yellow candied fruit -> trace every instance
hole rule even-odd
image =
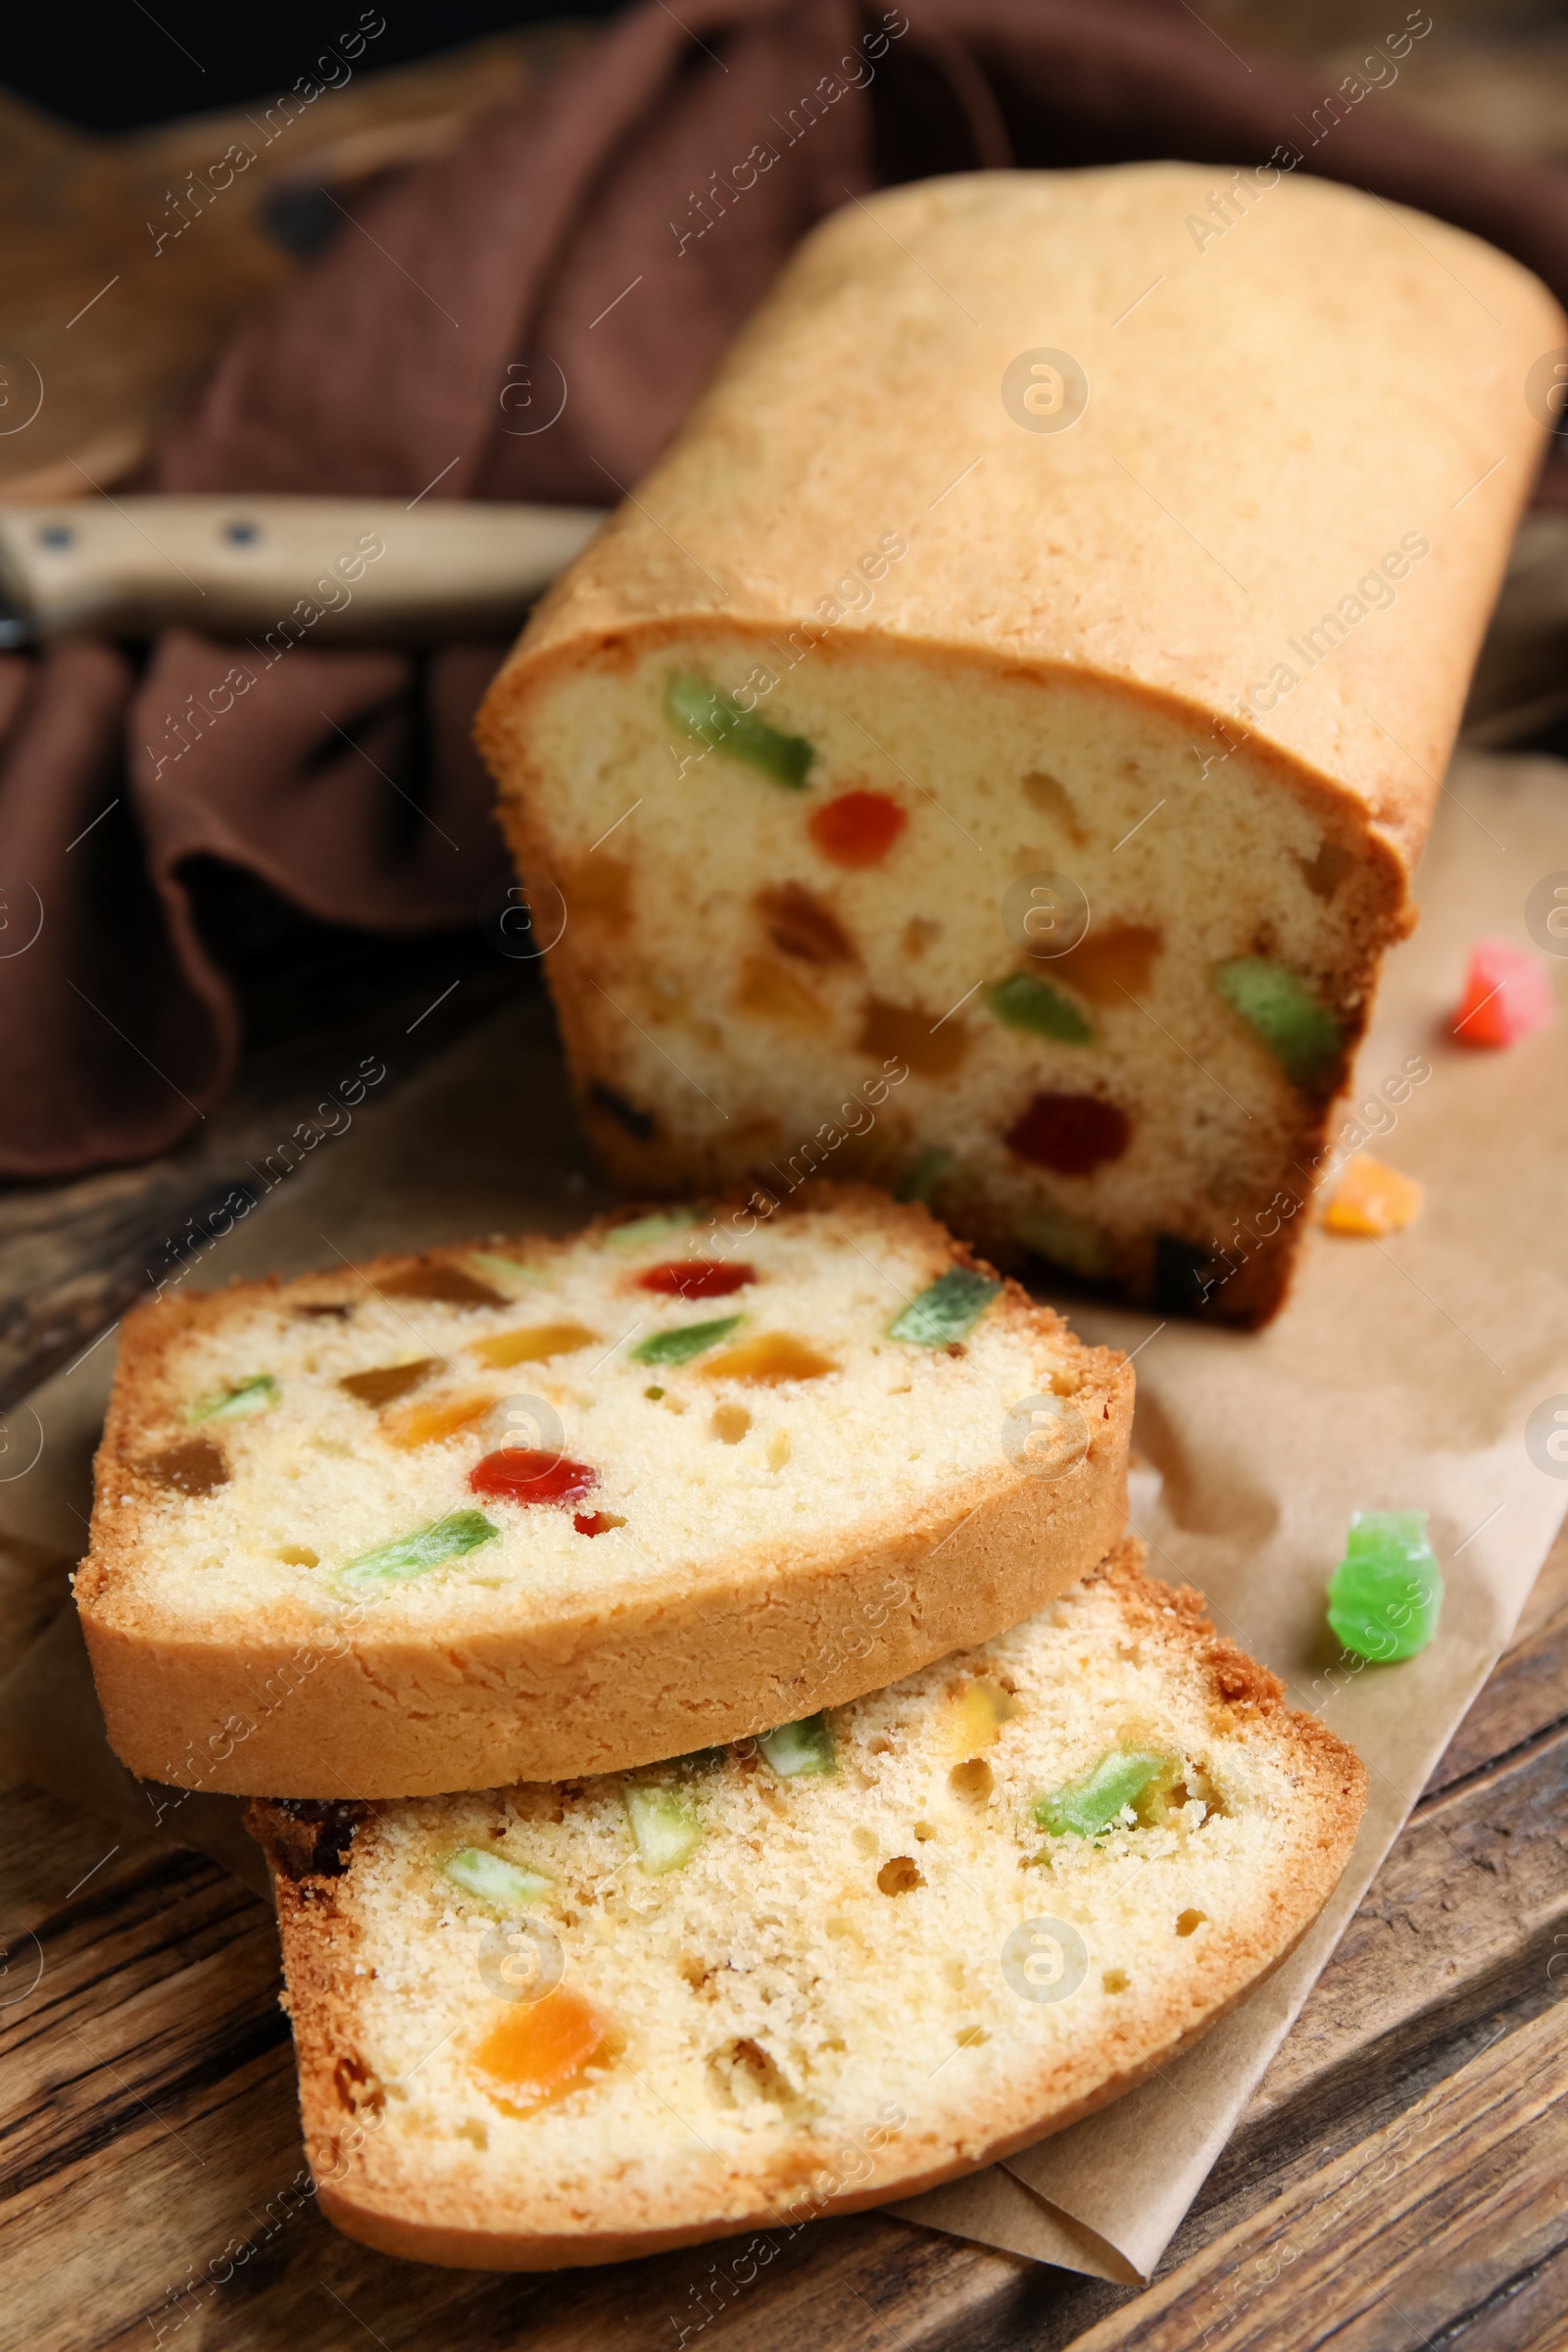
[[[410,1450],[443,1440],[474,1426],[488,1414],[496,1400],[492,1396],[470,1394],[414,1406],[383,1424],[387,1441],[399,1449]]]
[[[950,1751],[960,1763],[973,1758],[995,1742],[1004,1722],[1018,1711],[1016,1701],[997,1685],[976,1681],[949,1701],[946,1727]]]
[[[766,1333],[723,1351],[702,1367],[709,1379],[730,1379],[767,1385],[817,1378],[839,1367],[797,1337],[784,1333]]]
[[[750,956],[745,958],[733,1000],[733,1009],[780,1026],[809,1033],[825,1031],[831,1024],[831,1013],[818,997],[792,973],[768,957]]]
[[[1380,1239],[1404,1229],[1416,1219],[1425,1197],[1422,1185],[1364,1152],[1351,1157],[1322,1220],[1329,1230],[1354,1236]]]
[[[493,2079],[489,2095],[509,2113],[522,2118],[563,2097],[578,2086],[585,2070],[607,2045],[606,2022],[582,1995],[561,1984],[539,2002],[514,2006],[503,2015],[473,2052],[474,2066]]]
[[[552,1356],[575,1352],[596,1343],[598,1336],[577,1322],[565,1321],[516,1329],[471,1343],[471,1352],[493,1367],[508,1368],[521,1363],[547,1360]]]

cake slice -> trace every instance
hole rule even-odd
[[[543,602],[484,703],[478,727],[538,930],[586,1125],[605,1167],[627,1189],[682,1188],[812,1165],[850,1075],[896,1070],[884,1108],[832,1161],[918,1194],[1004,1267],[1034,1254],[1169,1311],[1259,1323],[1279,1305],[1386,951],[1414,921],[1411,878],[1544,429],[1519,388],[1568,330],[1546,290],[1514,262],[1453,228],[1274,161],[1221,197],[1209,165],[970,173],[858,199],[809,235],[652,472]],[[1412,1064],[1374,1078],[1407,1100]]]
[[[530,2269],[604,2262],[907,2196],[1020,2148],[1127,2091],[1203,2033],[1288,1953],[1320,1909],[1348,1856],[1364,1799],[1363,1767],[1314,1716],[1287,1711],[1276,1679],[1211,1632],[1197,1594],[1146,1580],[1129,1544],[1069,1594],[987,1644],[808,1722],[634,1774],[380,1806],[257,1803],[248,1817],[273,1862],[308,2152],[325,2214],[350,2235],[390,2253],[463,2267]]]
[[[112,1745],[133,1772],[179,1787],[314,1797],[409,1795],[623,1768],[835,1705],[1020,1620],[1091,1569],[1122,1532],[1133,1375],[1120,1355],[1083,1348],[1059,1318],[975,1260],[918,1206],[899,1206],[867,1188],[818,1185],[780,1207],[769,1196],[620,1216],[564,1241],[494,1242],[163,1301],[127,1317],[97,1474],[91,1546],[75,1592]]]

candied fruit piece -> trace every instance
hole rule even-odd
[[[279,1387],[276,1378],[270,1374],[261,1374],[230,1384],[193,1402],[188,1409],[186,1419],[197,1423],[214,1419],[234,1420],[252,1417],[270,1410],[278,1400]]]
[[[623,924],[630,915],[632,868],[625,860],[590,853],[561,874],[562,893],[570,919]]]
[[[1322,1221],[1331,1231],[1378,1239],[1405,1229],[1419,1213],[1424,1197],[1421,1185],[1365,1152],[1355,1154],[1348,1164]]]
[[[471,1351],[486,1363],[497,1368],[508,1368],[524,1362],[543,1361],[554,1356],[575,1352],[596,1344],[598,1336],[579,1323],[565,1321],[516,1329],[471,1343]]]
[[[398,1399],[444,1368],[444,1358],[426,1357],[401,1364],[378,1367],[341,1378],[337,1385],[356,1399],[373,1407],[379,1407]]]
[[[1452,1021],[1452,1034],[1457,1042],[1483,1049],[1503,1048],[1551,1023],[1554,1013],[1552,986],[1546,969],[1534,956],[1503,939],[1486,938],[1477,942],[1471,951],[1463,995]]]
[[[1169,1788],[1180,1778],[1180,1764],[1159,1751],[1116,1748],[1105,1755],[1088,1776],[1057,1790],[1037,1797],[1033,1809],[1035,1820],[1051,1834],[1095,1837],[1116,1825],[1124,1808],[1147,1809],[1161,1781]]]
[[[625,1250],[639,1249],[653,1242],[662,1242],[668,1236],[688,1229],[697,1222],[697,1212],[691,1209],[658,1211],[628,1220],[612,1228],[606,1237],[612,1246]]]
[[[920,1007],[898,1005],[872,996],[864,1005],[857,1050],[880,1060],[903,1059],[911,1074],[924,1077],[945,1077],[955,1074],[963,1061],[969,1042],[965,1028],[958,1020],[930,1014]]]
[[[1000,1281],[968,1268],[951,1267],[906,1304],[889,1327],[888,1337],[931,1348],[945,1347],[966,1338],[1004,1287]]]
[[[732,1379],[769,1387],[794,1381],[814,1379],[839,1369],[835,1363],[796,1337],[786,1333],[765,1333],[726,1350],[702,1368],[709,1379]]]
[[[756,1744],[774,1775],[780,1778],[822,1776],[836,1772],[836,1755],[831,1733],[824,1711],[760,1735]]]
[[[833,913],[800,883],[789,881],[758,890],[755,903],[771,941],[781,953],[816,965],[858,962],[858,952]]]
[[[982,1681],[970,1684],[948,1704],[947,1725],[950,1752],[960,1762],[971,1760],[996,1741],[1003,1724],[1017,1712],[1017,1702],[998,1685]]]
[[[606,2023],[583,1996],[562,1984],[541,2000],[512,2005],[474,2050],[474,2065],[502,2087],[491,2095],[512,2114],[527,2115],[577,2088],[585,2070],[606,2046]]]
[[[194,1497],[210,1494],[229,1481],[230,1473],[222,1450],[212,1439],[196,1438],[176,1444],[143,1460],[139,1466],[146,1477],[154,1483]]]
[[[582,1499],[599,1483],[597,1470],[543,1449],[508,1446],[485,1456],[469,1471],[468,1484],[473,1493],[524,1504],[559,1504]]]
[[[717,1345],[739,1326],[744,1317],[734,1315],[680,1327],[652,1336],[630,1350],[631,1360],[647,1364],[684,1364]]]
[[[1030,1250],[1088,1279],[1098,1279],[1112,1271],[1113,1259],[1107,1237],[1092,1223],[1053,1204],[1037,1203],[1016,1211],[1011,1221],[1014,1234]]]
[[[1214,990],[1248,1025],[1296,1086],[1316,1091],[1327,1085],[1337,1069],[1343,1049],[1339,1021],[1311,993],[1299,975],[1286,964],[1262,956],[1243,956],[1214,964],[1209,977]]]
[[[604,1510],[591,1513],[578,1513],[574,1515],[573,1524],[576,1532],[586,1537],[596,1537],[626,1525],[625,1518]]]
[[[1065,1175],[1083,1175],[1122,1157],[1128,1147],[1131,1131],[1126,1114],[1116,1105],[1095,1095],[1038,1092],[1004,1139],[1008,1150],[1027,1162]]]
[[[828,1008],[796,975],[766,956],[749,956],[744,958],[733,1000],[733,1009],[775,1024],[808,1033],[821,1033],[832,1024]]]
[[[746,1260],[726,1265],[712,1259],[670,1260],[651,1268],[636,1278],[637,1286],[647,1291],[689,1298],[706,1298],[727,1296],[757,1281],[756,1267]]]
[[[452,1513],[416,1532],[349,1560],[342,1569],[343,1578],[353,1586],[380,1581],[404,1581],[422,1574],[494,1540],[501,1531],[479,1511],[470,1509]]]
[[[507,1296],[457,1265],[437,1262],[417,1264],[383,1280],[377,1287],[383,1296],[473,1307],[510,1304]]]
[[[688,1862],[705,1837],[704,1827],[691,1800],[678,1789],[656,1785],[622,1785],[622,1801],[642,1869],[650,1875],[662,1875]]]
[[[896,1190],[895,1199],[902,1202],[927,1202],[957,1165],[956,1154],[949,1149],[932,1146],[922,1150]]]
[[[1079,1045],[1093,1042],[1094,1031],[1082,1012],[1062,993],[1033,973],[1019,971],[984,988],[983,995],[994,1015],[1006,1026],[1064,1043]]]
[[[472,1846],[455,1851],[442,1866],[445,1876],[467,1893],[500,1910],[512,1910],[535,1902],[548,1892],[554,1883],[549,1876],[521,1866],[491,1850]]]
[[[707,679],[695,673],[672,672],[667,680],[664,701],[665,717],[693,740],[756,769],[780,785],[797,790],[806,790],[808,774],[815,755],[810,742],[778,729],[744,710]]]
[[[808,820],[808,831],[817,850],[832,862],[846,868],[865,868],[881,862],[906,828],[908,820],[906,810],[888,794],[866,789],[852,789],[815,808]]]
[[[384,1424],[382,1433],[389,1444],[404,1451],[440,1442],[474,1426],[488,1415],[497,1401],[491,1395],[470,1393],[460,1396],[436,1399],[424,1404],[415,1404]]]
[[[1381,1513],[1356,1512],[1352,1519],[1344,1556],[1329,1584],[1328,1622],[1344,1648],[1377,1663],[1410,1658],[1429,1644],[1436,1631],[1444,1594],[1443,1577],[1426,1533],[1428,1515],[1422,1511]]]
[[[1113,922],[1094,929],[1075,947],[1051,959],[1063,976],[1094,1004],[1124,1004],[1127,996],[1139,997],[1149,989],[1153,961],[1162,944],[1162,934],[1157,927]]]

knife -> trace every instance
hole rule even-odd
[[[604,509],[439,500],[412,508],[400,501],[269,496],[102,497],[46,506],[0,505],[0,650],[72,634],[145,636],[175,623],[218,637],[261,637],[273,643],[448,639],[510,634],[540,591],[572,559],[606,517]]]

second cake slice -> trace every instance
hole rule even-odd
[[[319,1798],[417,1794],[622,1769],[838,1705],[1017,1623],[1091,1570],[1122,1533],[1133,1375],[1118,1355],[1083,1348],[1057,1316],[993,1275],[927,1215],[863,1188],[816,1186],[811,1205],[777,1208],[767,1197],[605,1222],[566,1242],[491,1243],[188,1298],[129,1317],[98,1469],[91,1550],[75,1589],[111,1740],[131,1771],[184,1788]]]

